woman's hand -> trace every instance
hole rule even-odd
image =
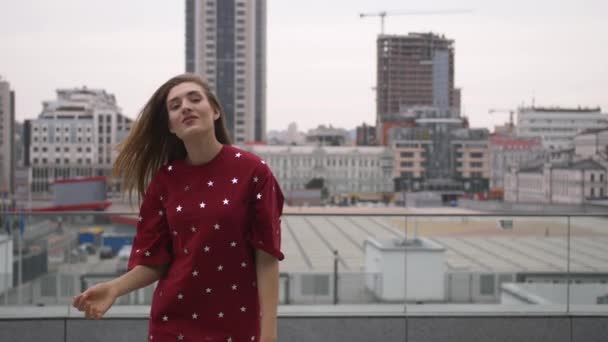
[[[73,302],[73,306],[79,310],[85,312],[85,317],[88,319],[100,319],[113,304],[118,296],[115,289],[107,281],[93,286],[74,298]]]

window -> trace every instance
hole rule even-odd
[[[477,152],[472,152],[474,153],[470,153],[470,157],[473,158],[483,158],[483,153]]]
[[[301,276],[302,284],[302,294],[305,295],[315,296],[316,295],[329,295],[330,282],[329,275],[325,274],[304,274]]]
[[[401,154],[400,154],[402,158],[410,158],[414,157],[414,153],[412,152],[401,152]]]
[[[414,163],[412,162],[401,162],[401,167],[413,167],[414,165]]]
[[[590,174],[590,181],[593,182],[595,181],[595,174],[591,173],[593,174]]]
[[[470,165],[470,167],[475,168],[479,168],[483,166],[483,163],[479,162],[471,162]]]
[[[494,293],[495,283],[495,279],[493,274],[482,274],[484,275],[480,275],[480,294],[483,295],[493,295]]]

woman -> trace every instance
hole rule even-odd
[[[100,319],[118,297],[159,280],[152,301],[148,341],[277,341],[278,261],[284,258],[280,248],[280,217],[283,205],[283,196],[278,184],[265,162],[254,155],[231,146],[220,105],[203,80],[194,75],[186,74],[174,77],[161,86],[147,103],[127,138],[121,146],[114,168],[115,173],[123,178],[123,187],[131,194],[135,189],[143,200],[127,273],[113,280],[95,285],[74,298],[74,305],[89,318]]]

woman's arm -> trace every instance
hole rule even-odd
[[[261,317],[261,342],[272,342],[277,341],[277,312],[279,284],[279,261],[273,256],[261,250],[256,249],[256,269],[258,294],[260,303]]]
[[[94,285],[78,296],[74,297],[73,304],[78,310],[85,312],[85,317],[98,319],[102,317],[112,305],[117,298],[132,291],[146,286],[160,279],[167,269],[167,265],[161,266],[154,266],[136,265],[133,269],[121,276],[112,280]]]

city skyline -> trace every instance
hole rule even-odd
[[[363,122],[373,123],[375,119],[374,99],[376,38],[380,28],[379,18],[358,18],[360,12],[464,8],[472,9],[473,13],[447,16],[386,17],[386,33],[404,35],[410,32],[435,32],[455,41],[455,87],[462,88],[462,110],[473,126],[490,128],[508,120],[507,114],[491,116],[487,113],[490,108],[513,108],[524,103],[545,106],[601,106],[605,113],[608,99],[602,91],[601,83],[608,75],[605,61],[608,38],[603,34],[601,13],[608,11],[608,5],[599,1],[563,1],[558,5],[545,1],[524,5],[523,0],[505,4],[486,4],[480,1],[462,1],[455,5],[447,1],[436,1],[423,7],[406,8],[397,1],[336,1],[324,6],[320,0],[302,4],[270,1],[268,5],[268,63],[267,130],[285,129],[290,122],[297,122],[300,129],[305,130],[326,124],[352,129]],[[107,2],[96,4],[64,0],[51,3],[32,0],[13,4],[0,15],[0,75],[11,84],[16,96],[16,118],[20,121],[38,116],[42,109],[42,101],[53,99],[56,89],[80,87],[102,88],[116,95],[118,104],[126,116],[134,118],[155,88],[168,78],[184,71],[184,2],[179,1],[167,6],[166,2],[154,1]]]

